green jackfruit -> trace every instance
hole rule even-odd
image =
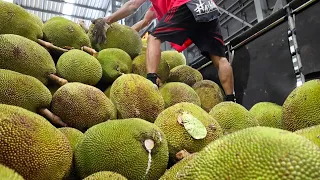
[[[95,87],[81,83],[75,82],[71,83],[68,83],[57,90],[53,96],[51,106],[51,110],[54,114],[58,116],[69,126],[77,129],[83,132],[89,128],[94,125],[108,120],[117,118],[117,112],[115,107],[109,98],[107,98],[103,92]]]
[[[147,39],[142,39],[142,47],[140,55],[146,55],[147,43]]]
[[[33,112],[38,112],[42,108],[49,108],[52,98],[52,96],[48,88],[42,84],[39,80],[31,76],[22,74],[14,71],[4,69],[0,69],[0,104],[5,104],[18,106],[24,108]]]
[[[120,75],[125,74],[131,73],[132,69],[132,60],[130,56],[124,51],[120,49],[114,48],[109,48],[103,50],[99,52],[97,59],[98,59],[102,67],[103,71],[103,80],[108,83],[111,83],[115,81]]]
[[[1,0],[0,3],[0,34],[14,34],[22,36],[34,41],[38,39],[42,39],[43,37],[42,27],[39,26],[38,23],[30,13],[21,7],[13,3],[6,2]]]
[[[58,61],[56,66],[59,76],[66,79],[70,82],[79,82],[90,85],[95,85],[98,83],[102,76],[102,69],[101,65],[98,60],[94,57],[83,51],[77,49],[73,49],[61,55]]]
[[[13,169],[27,180],[53,180],[62,179],[70,169],[72,164],[72,156],[73,158],[72,148],[67,138],[56,128],[41,116],[22,108],[15,106],[0,104],[0,163],[1,163]]]
[[[203,77],[201,73],[197,70],[187,65],[179,65],[170,70],[170,74],[168,80],[168,82],[182,82],[192,87],[195,83],[203,80]]]
[[[165,102],[165,108],[167,108],[178,103],[183,102],[188,102],[192,103],[201,107],[201,104],[200,99],[198,95],[191,87],[186,84],[178,82],[171,82],[165,84],[159,89],[162,96]]]
[[[318,145],[320,148],[320,125],[317,125],[313,126],[295,131],[295,133],[301,135],[310,140],[314,143]]]
[[[201,102],[201,106],[205,111],[210,112],[211,109],[216,105],[222,102],[223,102],[224,94],[219,85],[212,81],[208,80],[203,80],[195,83],[192,87],[198,95],[200,98]]]
[[[104,92],[105,95],[109,98],[110,98],[110,92],[112,85],[110,85]]]
[[[169,64],[170,70],[180,65],[187,65],[186,63],[186,59],[183,53],[179,53],[178,51],[172,50],[166,50],[168,51],[163,51],[162,50],[161,55],[165,61]]]
[[[63,17],[57,16],[50,18],[46,23],[45,21],[43,28],[44,36],[44,40],[50,42],[54,45],[63,48],[66,46],[68,46],[72,47],[76,49],[80,49],[81,47],[86,46],[91,47],[90,39],[89,38],[85,31],[83,30],[81,26],[80,26],[74,22]]]
[[[64,127],[60,128],[57,128],[66,136],[70,143],[73,151],[75,151],[76,148],[79,142],[84,138],[84,134],[80,131],[74,128],[68,127]]]
[[[154,84],[149,80],[139,75],[133,74],[124,74],[114,81],[111,88],[110,93],[110,98],[115,105],[119,113],[122,118],[140,118],[152,122],[156,119],[159,113],[164,110],[164,105],[165,107],[164,101],[159,91],[154,88]]]
[[[249,112],[253,115],[258,122],[260,126],[275,127],[273,128],[285,129],[283,128],[282,113],[282,106],[280,106],[274,103],[268,102],[260,102],[252,106],[252,107]]]
[[[304,128],[309,127],[320,124],[320,80],[312,80],[306,82],[292,91],[288,96],[283,105],[283,114],[282,118],[284,123],[285,129],[291,131],[295,131]]]
[[[44,24],[41,18],[35,14],[30,13],[33,18],[33,19],[37,24],[37,25],[41,27],[41,32]]]
[[[146,62],[146,55],[140,55],[135,58],[134,59],[132,63],[132,72],[135,74],[142,75],[140,76],[146,77],[147,73]],[[162,83],[163,83],[168,79],[170,70],[169,67],[168,63],[161,58],[160,61],[160,65],[159,63],[157,74],[158,74],[160,78]]]
[[[219,180],[224,179],[237,180],[260,179],[294,180],[297,179],[318,179],[320,176],[320,148],[305,138],[288,131],[274,128],[260,126],[248,128],[225,136],[211,143],[201,151],[197,155],[194,159],[179,171],[179,176],[176,180]]]
[[[90,26],[88,34],[91,40],[92,46],[98,51],[109,48],[116,48],[121,49],[124,51],[129,54],[132,59],[139,55],[141,51],[142,47],[142,42],[140,37],[138,33],[130,27],[126,25],[118,24],[120,23],[115,22],[110,25],[106,32],[106,43],[96,44],[95,44],[94,40],[93,42],[92,33],[94,26],[93,24]]]
[[[3,180],[24,180],[24,178],[12,169],[5,166],[1,164],[0,165],[0,179]]]
[[[127,178],[126,178],[120,174],[114,172],[108,171],[102,171],[95,173],[89,176],[82,180],[127,180]]]
[[[168,142],[170,159],[173,163],[176,159],[176,155],[179,151],[184,150],[190,153],[198,152],[199,151],[208,144],[222,136],[223,131],[217,121],[206,112],[200,107],[196,105],[191,103],[183,102],[184,103],[179,103],[172,106],[166,109],[160,113],[154,123],[163,131]],[[206,128],[207,134],[204,138],[200,139],[196,139],[191,136],[188,132],[185,126],[181,124],[180,119],[181,121],[181,116],[184,112],[189,113],[195,118],[199,120],[204,126]]]
[[[131,180],[138,180],[142,179],[146,180],[151,179],[158,179],[166,170],[168,159],[168,147],[166,139],[162,131],[154,124],[141,119],[131,118],[130,119],[112,120],[95,125],[86,131],[84,140],[79,144],[75,153],[75,157],[77,169],[82,178],[100,171],[110,171],[118,173]]]
[[[40,80],[43,84],[48,85],[48,75],[56,73],[56,70],[54,62],[51,56],[47,50],[43,47],[37,43],[21,36],[12,34],[5,34],[0,36],[0,69],[6,69],[22,73],[28,75],[32,76]]]

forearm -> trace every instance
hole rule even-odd
[[[142,29],[146,27],[149,23],[144,20],[142,20],[132,26],[132,30],[133,29],[138,32]]]

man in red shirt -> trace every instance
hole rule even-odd
[[[153,19],[157,18],[159,22],[155,28],[148,37],[146,56],[147,78],[155,84],[158,85],[158,78],[157,71],[161,55],[161,43],[165,41],[170,42],[173,47],[180,52],[189,46],[193,43],[199,48],[202,54],[213,61],[213,63],[218,70],[218,75],[226,96],[226,101],[235,101],[233,75],[232,68],[225,56],[225,50],[224,43],[220,28],[219,19],[220,12],[212,0],[149,0],[152,2],[152,6],[147,12],[143,20],[135,24],[132,28],[139,31],[148,25]],[[120,20],[134,13],[146,0],[129,0],[118,10],[110,16],[92,21],[95,25],[94,34],[98,43],[105,41],[105,34],[103,31],[104,23],[111,24]]]

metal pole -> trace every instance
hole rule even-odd
[[[252,27],[254,26],[240,18],[235,15],[220,7],[218,7],[220,11],[221,11],[232,17],[246,25],[250,27]]]

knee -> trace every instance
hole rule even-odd
[[[148,45],[151,41],[151,43],[154,42],[158,42],[158,40],[160,44],[160,40],[153,36],[154,35],[149,34],[147,38]]]

